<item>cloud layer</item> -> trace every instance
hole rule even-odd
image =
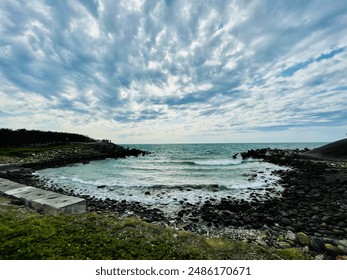
[[[22,127],[79,132],[98,138],[106,137],[118,142],[226,142],[245,141],[249,142],[270,141],[330,141],[344,136],[347,124],[347,12],[347,3],[343,0],[329,2],[321,0],[293,1],[256,0],[252,1],[106,1],[101,0],[81,1],[5,1],[0,2],[0,126],[15,128]]]

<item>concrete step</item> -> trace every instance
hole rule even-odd
[[[82,213],[86,212],[86,202],[84,199],[60,194],[54,192],[28,186],[11,181],[6,179],[0,178],[0,194],[10,197],[14,198],[19,199],[26,205],[42,213],[52,214],[54,215],[62,213]]]

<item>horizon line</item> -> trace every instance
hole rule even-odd
[[[287,142],[283,141],[275,142],[186,142],[166,143],[120,143],[118,142],[114,144],[123,145],[186,145],[190,144],[193,145],[197,145],[202,144],[200,145],[211,144],[298,144],[303,143],[301,144],[310,143],[331,143],[339,140],[336,140],[332,141],[293,141]]]

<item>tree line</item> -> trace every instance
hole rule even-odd
[[[5,128],[0,128],[0,147],[8,147],[23,146],[41,144],[68,143],[66,142],[94,142],[97,141],[87,136],[82,135],[73,133],[59,132],[45,131],[33,130],[29,130],[23,129],[13,130]]]

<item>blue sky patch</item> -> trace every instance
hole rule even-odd
[[[325,54],[321,54],[318,58],[312,58],[307,60],[307,61],[300,63],[297,64],[286,69],[282,72],[282,76],[286,77],[290,77],[298,71],[305,68],[309,65],[315,62],[319,62],[323,60],[333,58],[334,56],[343,52],[347,49],[344,47],[345,48],[341,48],[328,52],[330,53]]]

